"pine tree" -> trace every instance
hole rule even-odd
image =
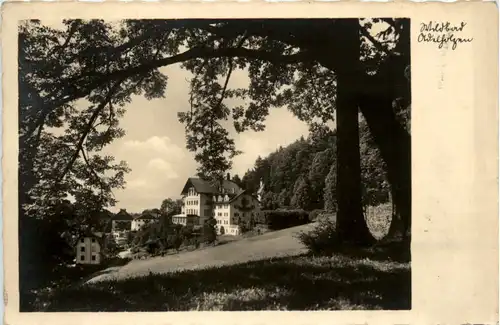
[[[300,177],[297,181],[294,187],[294,191],[293,196],[291,200],[291,205],[295,208],[309,210],[311,205],[311,190],[310,185],[306,177]]]
[[[327,176],[325,180],[324,198],[325,206],[325,210],[332,211],[336,211],[337,207],[336,197],[336,177],[337,169],[335,164],[332,164],[330,171]]]

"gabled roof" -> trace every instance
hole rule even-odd
[[[112,219],[115,215],[113,213],[106,209],[103,209],[100,213],[100,215],[99,215],[101,219]]]
[[[246,190],[244,190],[242,191],[232,198],[230,199],[229,203],[233,202],[239,197],[245,194],[246,194],[250,196],[256,200],[256,201],[260,203],[260,202],[256,196],[252,194],[248,191]]]
[[[141,215],[134,218],[134,220],[155,220],[158,219],[153,216],[154,215],[148,214],[143,214],[145,215]]]
[[[112,219],[112,220],[119,221],[132,221],[133,219],[133,218],[125,209],[121,209]]]
[[[77,244],[81,238],[96,238],[98,243],[102,246],[105,238],[105,234],[101,232],[92,232],[88,231],[81,234],[81,235],[77,237],[74,244]]]
[[[188,178],[188,179],[182,191],[181,190],[181,194],[185,194],[190,186],[195,188],[196,192],[206,194],[220,194],[220,192],[207,181],[200,178]],[[231,193],[234,188],[235,193],[240,193],[241,189],[237,184],[229,180],[223,180],[223,189]]]

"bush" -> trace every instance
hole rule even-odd
[[[325,213],[325,211],[321,209],[315,209],[309,213],[309,221],[312,222],[316,221],[321,214]]]
[[[264,218],[259,223],[266,224],[270,230],[278,230],[306,224],[309,222],[309,215],[306,211],[302,210],[265,210],[261,212],[261,218]]]
[[[202,233],[202,242],[210,244],[214,243],[217,237],[216,229],[215,228],[216,222],[215,218],[211,217],[210,218],[206,220],[204,226],[203,224]]]
[[[109,258],[104,260],[102,264],[103,265],[106,267],[109,267],[122,266],[127,264],[133,259],[129,257],[124,258],[114,257],[113,258]]]
[[[336,221],[336,213],[333,211],[324,210],[323,212],[318,215],[317,220],[318,221],[330,221],[335,223]]]
[[[301,242],[308,248],[311,253],[316,254],[328,254],[332,253],[339,244],[336,229],[336,224],[334,220],[328,219],[324,219],[320,221],[318,226],[310,232],[306,233],[300,233],[298,237]]]

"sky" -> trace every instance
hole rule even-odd
[[[195,176],[197,166],[193,154],[186,149],[185,131],[183,125],[177,120],[177,112],[186,111],[188,105],[188,81],[191,75],[177,65],[165,67],[160,70],[169,77],[165,98],[148,100],[140,96],[133,97],[132,102],[126,106],[126,112],[119,125],[127,132],[124,137],[116,140],[103,151],[114,156],[117,161],[124,160],[132,170],[125,177],[126,182],[125,189],[115,190],[114,194],[119,203],[109,210],[115,212],[122,208],[130,212],[139,212],[151,208],[159,208],[165,198],[178,198],[187,178]],[[234,158],[231,175],[238,174],[241,178],[247,170],[253,167],[255,161],[258,156],[265,156],[277,149],[280,145],[284,146],[308,134],[308,126],[296,118],[285,108],[273,108],[266,120],[266,130],[259,132],[248,131],[238,134],[231,125],[229,129],[238,150],[244,151],[241,155]],[[246,87],[249,79],[244,72],[233,74],[229,87]]]

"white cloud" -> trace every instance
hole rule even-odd
[[[132,150],[142,150],[159,153],[176,159],[180,159],[184,158],[185,154],[183,149],[177,145],[172,143],[169,137],[165,136],[161,137],[157,136],[153,136],[144,141],[131,140],[124,142],[124,148]]]
[[[161,171],[161,177],[165,179],[174,179],[179,177],[180,176],[176,173],[171,164],[160,158],[156,158],[151,160],[150,160],[147,166],[150,168],[153,168],[158,170]]]
[[[147,187],[147,183],[145,180],[141,179],[134,179],[130,181],[127,181],[126,186],[129,189],[138,189],[145,188]]]

